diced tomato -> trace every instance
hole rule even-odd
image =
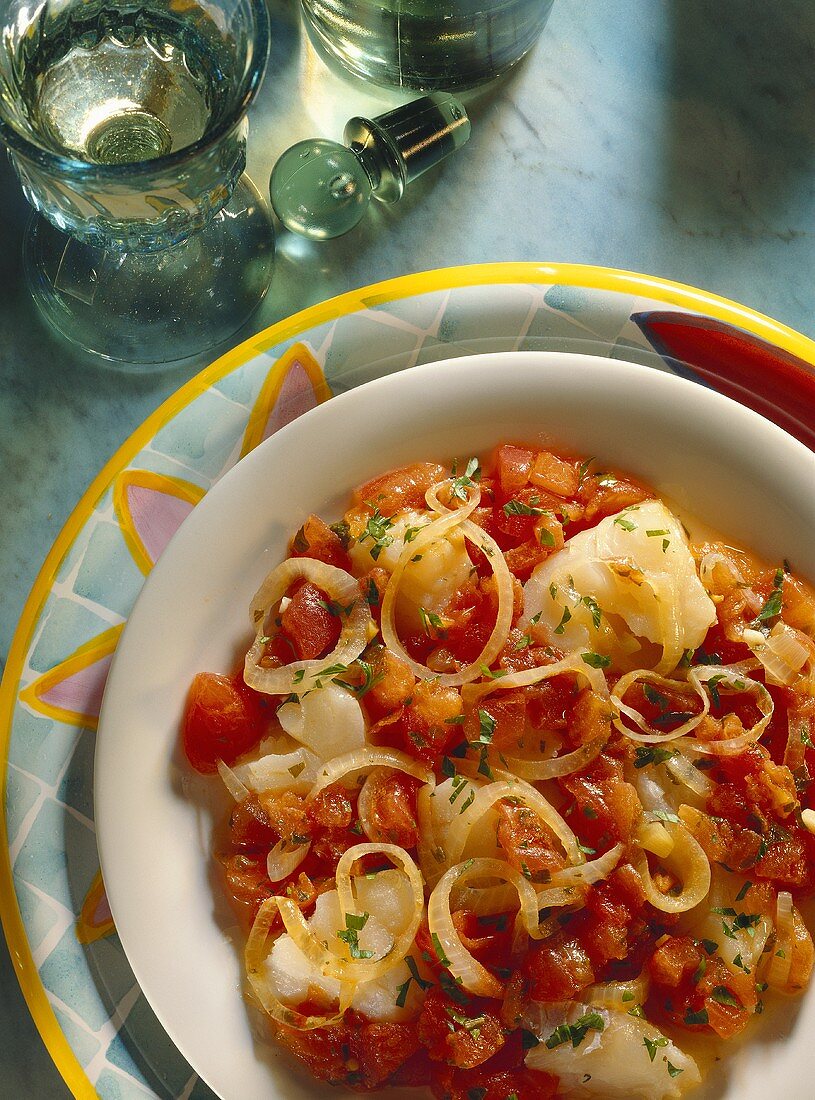
[[[585,744],[600,739],[608,739],[612,732],[612,713],[607,702],[590,688],[585,688],[575,698],[569,714],[567,729],[569,739],[575,746]]]
[[[236,911],[248,928],[252,924],[262,903],[269,897],[276,893],[276,887],[268,878],[266,852],[253,852],[251,853],[236,853],[219,857],[224,870],[228,895]]]
[[[526,581],[536,566],[553,552],[555,545],[555,536],[547,529],[546,542],[541,542],[537,528],[535,534],[518,546],[507,549],[504,555],[506,563],[511,573],[521,581]],[[551,536],[551,546],[548,544]]]
[[[372,773],[367,782],[366,793],[369,797],[369,837],[372,841],[395,844],[407,850],[416,847],[418,833],[416,802],[417,780],[397,772],[378,772]]]
[[[308,807],[307,814],[308,818],[313,825],[325,828],[345,829],[351,825],[353,818],[353,807],[347,791],[340,783],[333,783],[319,792]]]
[[[622,763],[603,752],[596,760],[580,773],[564,777],[558,781],[563,789],[574,797],[578,811],[574,816],[574,827],[586,844],[598,851],[606,850],[618,841],[629,843],[642,812],[641,804],[635,788],[623,779]]]
[[[648,1003],[654,1012],[665,1016],[674,1024],[693,1030],[713,1032],[722,1038],[730,1038],[744,1029],[755,1011],[757,1002],[754,977],[745,973],[732,973],[718,955],[709,956],[704,946],[685,935],[668,939],[655,950],[648,964],[652,984]]]
[[[562,932],[541,942],[533,944],[524,961],[523,968],[530,985],[530,993],[533,1000],[542,1001],[565,1001],[579,999],[580,991],[595,981],[595,975],[588,955],[578,939],[566,937]]]
[[[448,472],[441,466],[435,463],[419,462],[384,474],[364,484],[355,491],[354,498],[357,503],[377,508],[381,515],[389,517],[403,509],[420,509],[426,507],[425,494],[430,487],[449,476]]]
[[[277,795],[269,794],[263,797],[263,804],[267,819],[278,838],[290,842],[293,837],[309,835],[311,830],[310,820],[306,810],[304,798],[291,791],[284,791]]]
[[[466,1069],[471,1069],[482,1064],[504,1045],[505,1035],[498,1016],[482,1003],[468,999],[468,1004],[460,1004],[449,998],[439,987],[433,987],[427,993],[418,1018],[418,1039],[427,1049],[431,1059]]]
[[[568,498],[574,497],[578,489],[579,481],[579,464],[572,460],[566,460],[550,452],[542,451],[536,455],[530,477],[532,483],[561,497]]]
[[[229,837],[231,846],[237,851],[247,852],[260,850],[267,851],[278,840],[278,835],[271,826],[267,814],[254,795],[250,796],[234,806],[229,818]]]
[[[552,677],[527,689],[527,713],[531,727],[541,732],[566,730],[568,724],[568,717],[578,690],[576,678],[569,674]]]
[[[350,570],[350,560],[343,542],[339,535],[319,517],[312,514],[298,531],[290,545],[290,557],[309,557],[346,570]]]
[[[504,691],[485,698],[468,714],[462,730],[466,740],[476,744],[479,740],[481,723],[481,713],[487,714],[494,724],[492,728],[491,744],[498,751],[517,753],[523,742],[526,725],[526,701],[523,691]]]
[[[403,660],[383,647],[373,652],[369,659],[372,671],[372,686],[363,697],[363,704],[368,714],[376,721],[396,710],[410,697],[417,680],[409,665]]]
[[[499,821],[497,833],[498,842],[504,850],[510,863],[527,878],[536,883],[548,883],[552,873],[563,868],[565,861],[558,842],[536,813],[524,805],[516,805],[503,800],[497,804]]]
[[[320,657],[335,647],[341,631],[342,608],[334,608],[326,594],[307,580],[295,590],[288,605],[281,615],[282,628],[292,640],[300,660],[311,660]]]
[[[189,688],[182,728],[182,738],[185,754],[192,767],[203,773],[216,772],[219,758],[229,765],[256,745],[265,731],[265,708],[258,696],[237,677],[232,678],[211,673],[198,673]]]
[[[507,500],[527,485],[534,457],[532,451],[509,444],[498,447],[495,457],[495,466],[502,496]]]
[[[431,681],[421,681],[415,687],[410,703],[404,707],[398,721],[392,728],[395,734],[401,737],[403,747],[412,755],[429,763],[437,761],[451,741],[458,738],[457,721],[463,710],[461,696],[455,688],[440,687]]]
[[[614,514],[629,506],[642,502],[653,495],[643,487],[624,477],[601,478],[590,476],[584,479],[577,494],[578,498],[585,506],[585,520],[593,526],[606,516]]]
[[[297,1058],[304,1062],[312,1074],[320,1080],[365,1089],[376,1088],[389,1079],[417,1050],[419,1045],[414,1024],[387,1022],[380,1023],[370,1022],[355,1013],[348,1013],[343,1023],[307,1031],[299,1031],[285,1027],[279,1028],[279,1038]]]
[[[455,910],[452,915],[454,925],[464,947],[480,962],[487,968],[492,970],[509,969],[514,929],[514,915],[504,914],[481,916],[467,909]]]
[[[463,664],[468,664],[477,659],[484,648],[495,626],[498,610],[498,595],[492,576],[482,579],[477,586],[464,589],[445,613],[445,617],[450,620],[444,647],[455,659]]]
[[[520,1069],[488,1071],[482,1069],[470,1070],[459,1070],[446,1066],[438,1066],[434,1072],[432,1088],[433,1096],[441,1100],[472,1100],[476,1097],[480,1100],[507,1100],[511,1097],[517,1100],[553,1100],[558,1094],[558,1078],[545,1072],[524,1067]]]

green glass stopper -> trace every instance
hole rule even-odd
[[[362,117],[351,118],[345,128],[345,145],[325,139],[314,139],[298,143],[283,153],[273,169],[270,181],[271,202],[278,218],[288,228],[315,240],[324,240],[345,234],[361,220],[372,196],[381,202],[392,203],[400,199],[406,186],[445,157],[466,143],[470,135],[470,122],[462,105],[451,96],[438,94],[424,97],[370,120]]]

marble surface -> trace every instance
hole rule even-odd
[[[732,297],[814,337],[815,217],[813,118],[815,111],[815,6],[808,0],[770,6],[759,0],[557,0],[544,36],[532,54],[507,80],[469,99],[474,132],[469,147],[418,183],[395,208],[375,208],[353,234],[320,246],[280,232],[274,278],[266,299],[241,335],[246,335],[319,300],[377,280],[434,267],[497,260],[573,261],[637,270],[689,283]],[[0,635],[0,661],[4,661],[24,600],[56,534],[93,476],[144,417],[211,357],[146,374],[126,374],[78,354],[45,329],[29,300],[22,279],[20,248],[28,210],[5,158],[0,159]],[[251,114],[249,173],[264,192],[275,157],[296,140],[317,135],[338,138],[349,115],[382,112],[407,97],[372,89],[327,71],[302,38],[295,0],[269,0],[274,43],[267,78]],[[5,948],[0,963],[0,1097],[62,1097],[68,1095],[29,1019]]]

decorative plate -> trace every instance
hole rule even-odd
[[[177,392],[142,425],[103,469],[78,505],[52,549],[31,593],[13,642],[0,694],[5,809],[0,857],[0,914],[26,999],[51,1055],[75,1096],[109,1099],[212,1097],[165,1036],[132,975],[113,927],[99,871],[92,805],[94,737],[100,702],[113,650],[144,579],[180,524],[216,480],[263,439],[317,403],[374,377],[458,355],[505,350],[566,350],[629,360],[692,378],[754,408],[815,449],[815,343],[766,317],[701,291],[634,274],[575,265],[500,264],[437,271],[382,283],[323,303],[265,330],[209,367]]]

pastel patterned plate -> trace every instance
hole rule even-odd
[[[775,421],[815,450],[815,342],[733,302],[655,278],[605,269],[563,265],[503,264],[444,270],[393,280],[323,303],[269,328],[219,360],[183,387],[141,426],[104,468],[75,509],[42,568],[15,635],[0,693],[5,810],[0,848],[0,915],[30,1010],[55,1062],[75,1096],[120,1100],[154,1097],[197,1100],[213,1095],[184,1062],[154,1017],[126,961],[111,919],[99,871],[92,800],[94,736],[105,679],[119,635],[147,575],[183,520],[225,471],[278,428],[332,395],[384,374],[464,354],[513,350],[562,350],[625,359],[683,375],[737,399]]]

